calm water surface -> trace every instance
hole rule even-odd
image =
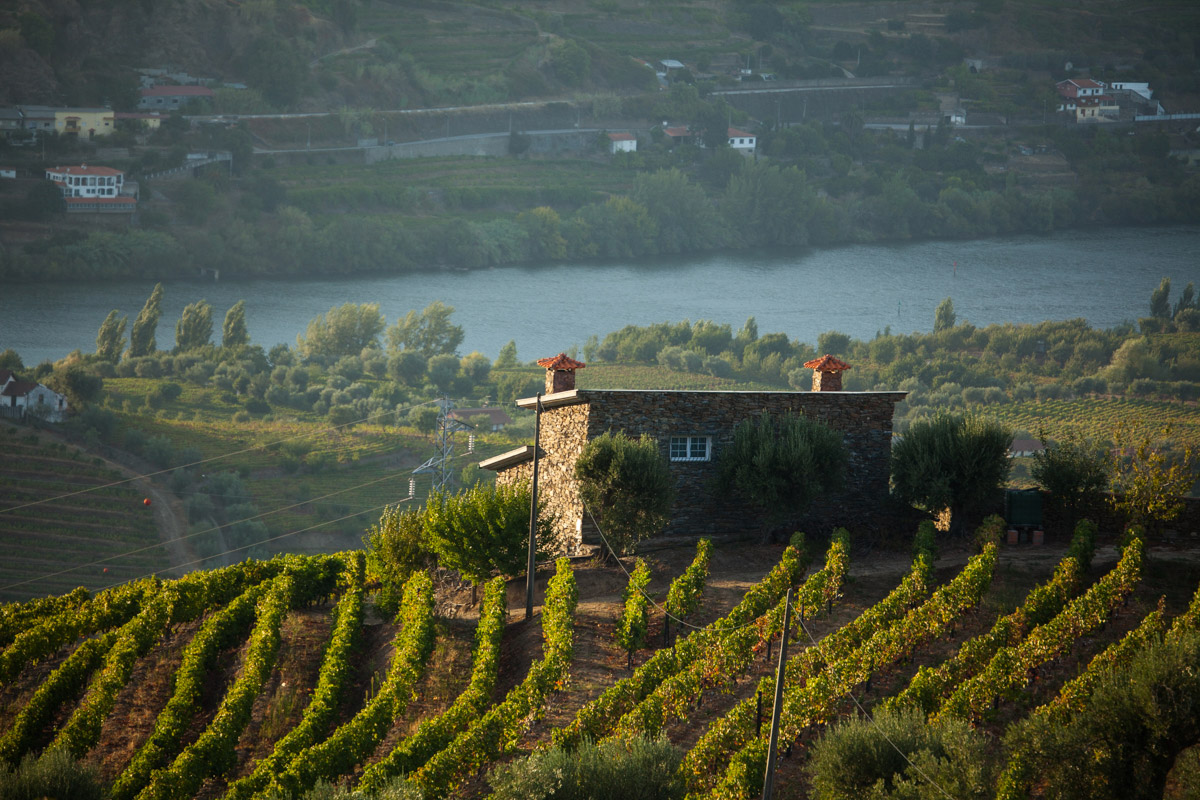
[[[1164,275],[1172,278],[1176,296],[1188,281],[1200,282],[1200,226],[1179,227],[1070,231],[1049,236],[848,247],[795,254],[728,254],[639,262],[527,267],[330,279],[175,281],[165,285],[164,312],[156,337],[160,350],[173,346],[175,324],[184,305],[202,298],[214,305],[216,340],[227,307],[244,298],[251,340],[266,347],[282,342],[292,344],[313,316],[343,302],[378,302],[389,323],[438,299],[457,308],[454,320],[466,329],[462,353],[478,350],[493,358],[505,342],[515,339],[522,361],[549,355],[630,324],[705,319],[729,323],[736,329],[752,314],[761,333],[783,331],[793,338],[815,344],[818,334],[832,329],[865,339],[889,325],[893,332],[930,331],[936,305],[951,296],[959,319],[979,325],[1084,318],[1095,327],[1109,327],[1147,315],[1149,296]],[[153,280],[96,283],[20,284],[0,287],[0,349],[16,348],[27,365],[62,357],[73,349],[93,350],[97,328],[114,307],[134,319],[153,286]]]

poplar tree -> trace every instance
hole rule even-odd
[[[99,329],[96,340],[96,354],[102,361],[115,362],[119,359],[124,348],[126,331],[128,320],[127,316],[119,316],[118,310],[114,309],[106,317]]]
[[[176,352],[183,352],[200,348],[210,343],[213,330],[212,307],[205,299],[186,305],[176,326]]]
[[[225,316],[222,329],[222,348],[238,348],[249,344],[249,338],[245,315],[245,300],[240,300],[228,310]]]
[[[130,341],[126,356],[132,358],[150,355],[157,350],[155,334],[162,312],[161,305],[163,293],[162,283],[157,283],[142,309],[133,323],[130,333]]]

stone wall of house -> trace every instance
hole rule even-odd
[[[555,531],[567,554],[575,554],[582,537],[583,506],[573,477],[574,465],[587,440],[589,407],[586,403],[545,409],[542,413],[540,437],[543,454],[539,459],[539,504],[555,518]],[[532,459],[497,473],[497,483],[510,483],[532,479]]]
[[[758,511],[733,497],[720,495],[715,487],[716,463],[732,439],[734,425],[765,410],[776,415],[788,411],[816,417],[843,434],[849,456],[844,492],[817,501],[804,517],[789,521],[789,527],[816,534],[840,525],[862,532],[876,532],[888,523],[886,516],[892,424],[895,404],[904,399],[904,392],[722,392],[680,391],[581,391],[589,406],[586,436],[590,439],[608,430],[622,430],[634,436],[645,432],[657,439],[665,459],[671,436],[709,436],[712,441],[711,459],[697,462],[670,462],[676,485],[676,497],[667,535],[731,535],[759,533],[763,531]]]

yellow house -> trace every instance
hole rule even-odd
[[[109,135],[115,130],[114,113],[111,109],[103,108],[55,108],[55,130],[61,135],[72,135],[90,138]]]

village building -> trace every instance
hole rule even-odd
[[[727,130],[728,144],[735,150],[747,154],[752,154],[756,148],[756,135],[731,127]]]
[[[122,193],[125,186],[124,173],[114,168],[82,164],[75,166],[60,166],[47,169],[44,175],[62,191],[68,213],[76,212],[131,213],[136,210],[136,198]]]
[[[49,422],[63,422],[67,419],[68,405],[66,397],[39,383],[18,380],[10,370],[0,368],[0,416],[17,419],[21,419],[31,413]]]
[[[790,521],[794,530],[824,534],[838,524],[861,530],[882,528],[889,488],[889,463],[894,409],[906,392],[841,392],[840,373],[850,366],[830,356],[809,363],[815,371],[813,392],[777,391],[600,390],[576,388],[575,373],[586,365],[561,354],[537,362],[547,369],[545,391],[540,397],[539,497],[555,520],[556,532],[571,553],[584,544],[600,544],[600,533],[581,499],[574,475],[574,464],[589,441],[609,431],[622,431],[631,437],[652,436],[669,465],[676,493],[665,536],[735,536],[759,533],[761,513],[738,498],[718,493],[714,486],[719,459],[732,440],[735,425],[764,412],[802,414],[820,420],[842,434],[848,453],[848,467],[843,491],[817,501],[804,517]],[[497,483],[503,485],[531,479],[534,446],[528,445],[480,462],[480,467],[497,472]],[[517,400],[518,407],[536,409],[539,397]]]
[[[214,96],[213,90],[207,87],[194,85],[184,86],[167,86],[163,85],[144,88],[140,90],[139,110],[159,110],[168,111],[180,109],[194,100],[212,100]]]
[[[636,152],[637,148],[637,139],[635,135],[630,133],[621,132],[617,133],[608,133],[607,137],[610,143],[610,154],[615,154],[621,152]]]

